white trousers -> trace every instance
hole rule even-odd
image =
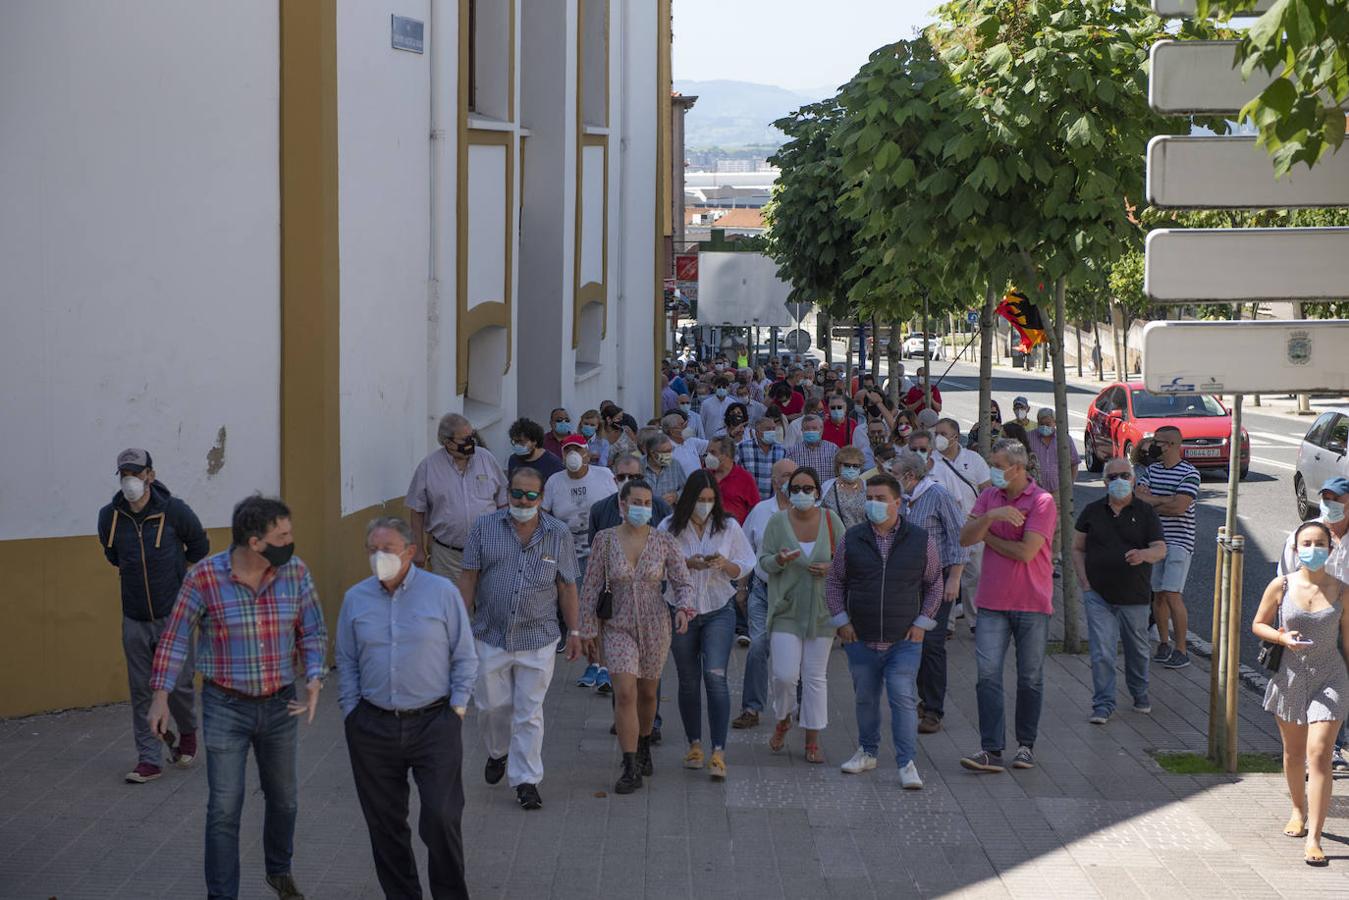
[[[827,724],[827,689],[826,672],[833,641],[832,636],[804,639],[789,633],[773,631],[770,638],[770,650],[773,710],[776,719],[780,720],[797,711],[796,693],[798,680],[801,684],[801,701],[798,719],[801,727],[812,730],[824,729]]]
[[[540,784],[543,778],[542,751],[544,728],[543,704],[553,673],[556,656],[555,644],[528,651],[507,651],[480,641],[475,641],[479,662],[478,680],[474,698],[487,751],[490,757],[500,758],[509,754],[507,769],[508,782],[513,787],[523,783]]]

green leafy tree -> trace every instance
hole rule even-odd
[[[1245,77],[1257,69],[1280,75],[1241,110],[1240,119],[1254,123],[1259,128],[1259,142],[1271,153],[1276,174],[1282,175],[1298,162],[1313,166],[1327,151],[1339,149],[1345,138],[1346,124],[1342,107],[1349,99],[1349,6],[1342,0],[1278,0],[1242,34],[1236,55]],[[1252,8],[1254,0],[1198,0],[1197,13],[1202,18],[1214,13],[1228,15]]]

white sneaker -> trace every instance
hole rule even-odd
[[[952,621],[964,618],[964,611],[963,602],[957,601],[954,605],[951,611],[950,618]]]
[[[876,757],[859,747],[855,754],[840,767],[842,772],[848,774],[859,774],[876,768],[877,762]]]
[[[910,790],[918,790],[923,788],[923,782],[919,774],[915,764],[912,760],[899,770],[900,781],[903,789]]]

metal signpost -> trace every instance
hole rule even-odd
[[[1349,321],[1300,321],[1287,322],[1152,322],[1144,329],[1143,371],[1146,388],[1155,393],[1232,393],[1227,521],[1217,534],[1208,756],[1231,773],[1237,770],[1240,635],[1243,622],[1244,537],[1237,532],[1243,394],[1277,391],[1343,390],[1349,377],[1343,362],[1349,349]],[[1311,300],[1344,297],[1349,279],[1349,228],[1279,228],[1271,229],[1167,229],[1150,232],[1146,241],[1144,292],[1155,303],[1247,302],[1266,300]],[[1271,160],[1248,136],[1155,137],[1148,149],[1147,200],[1163,208],[1235,209],[1349,205],[1349,161],[1328,157],[1312,170],[1300,169],[1276,181]],[[1234,64],[1234,42],[1160,41],[1151,50],[1149,98],[1153,110],[1165,114],[1235,114],[1272,79],[1259,69],[1246,81]],[[1195,15],[1195,0],[1151,0],[1156,13],[1170,17]],[[1242,15],[1258,15],[1272,6],[1274,0],[1260,0]]]

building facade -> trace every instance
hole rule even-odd
[[[149,448],[160,479],[198,511],[217,551],[227,546],[231,506],[252,491],[281,495],[293,509],[298,552],[314,570],[331,621],[345,587],[369,572],[362,545],[364,524],[376,513],[399,512],[412,469],[434,446],[437,419],[462,411],[493,450],[507,449],[506,428],[520,414],[544,421],[554,405],[581,411],[611,397],[642,420],[653,412],[668,209],[669,0],[238,0],[125,0],[112,4],[57,0],[16,0],[0,10],[0,300],[7,328],[0,330],[0,446],[12,463],[0,478],[0,686],[0,717],[124,699],[118,580],[94,538],[96,511],[117,490],[112,460],[126,446]]]

